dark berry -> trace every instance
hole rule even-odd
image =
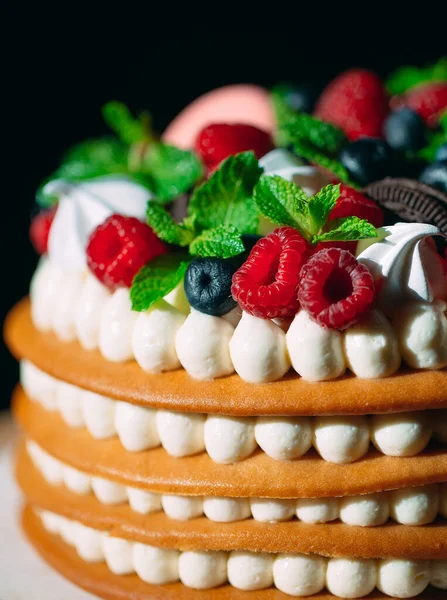
[[[188,300],[191,306],[198,311],[209,315],[218,316],[224,315],[233,309],[236,305],[231,294],[231,287],[232,279],[235,268],[232,261],[214,257],[209,258],[199,258],[192,260],[186,272],[184,282],[185,292]]]
[[[438,161],[431,164],[424,169],[419,178],[420,181],[435,188],[436,188],[445,193],[447,193],[447,160],[441,160],[443,161]]]
[[[409,108],[403,107],[394,111],[389,115],[384,124],[384,131],[387,142],[394,150],[404,152],[408,151],[414,152],[420,149],[426,145],[426,127],[424,122],[418,114]]]
[[[284,86],[284,97],[289,107],[298,112],[310,113],[312,112],[318,96],[316,89],[310,85],[303,84],[296,86],[288,85]]]
[[[435,161],[443,161],[447,160],[447,142],[445,143],[444,143],[440,146],[438,148],[435,155]]]
[[[394,155],[392,149],[385,141],[374,138],[363,138],[351,143],[344,147],[339,156],[340,161],[355,181],[361,185],[366,185],[371,182],[376,181],[393,174],[394,168]]]

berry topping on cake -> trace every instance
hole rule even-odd
[[[387,142],[394,150],[401,152],[415,152],[425,146],[427,142],[427,135],[426,126],[422,118],[414,111],[406,107],[401,107],[390,114],[386,120],[384,126],[384,131]]]
[[[367,268],[363,265],[349,252],[335,248],[322,250],[313,255],[303,267],[300,274],[298,297],[300,304],[310,315],[317,322],[324,327],[332,329],[344,329],[355,323],[362,314],[370,308],[374,299],[375,291],[373,277]]]
[[[361,185],[367,185],[367,184],[384,178],[393,174],[395,157],[391,148],[386,142],[380,139],[369,138],[360,139],[346,146],[341,152],[339,156],[340,161],[352,178]]]
[[[234,275],[231,291],[234,299],[239,303],[243,310],[254,316],[264,318],[289,317],[294,315],[297,311],[299,306],[297,296],[297,292],[301,267],[311,254],[312,248],[297,230],[291,227],[280,227],[267,236],[256,243],[247,260]]]
[[[381,137],[383,123],[389,111],[388,99],[382,82],[375,74],[366,70],[354,69],[341,74],[328,85],[318,100],[315,111],[315,115],[322,120],[333,124],[342,129],[350,140],[355,140],[362,136]]]
[[[91,236],[86,250],[88,267],[98,280],[111,289],[115,289],[119,287],[131,287],[133,278],[144,265],[154,258],[168,251],[168,247],[157,237],[149,226],[135,218],[114,214],[96,228]]]
[[[50,229],[56,212],[56,208],[41,211],[38,215],[33,218],[30,226],[29,233],[30,239],[37,253],[41,255],[47,253],[48,247],[48,241]]]
[[[447,82],[437,82],[418,86],[410,90],[402,97],[397,99],[397,102],[415,111],[429,127],[436,127],[438,123],[440,115],[447,107]]]
[[[243,124],[230,124],[219,123],[209,125],[200,132],[196,140],[195,149],[197,153],[201,156],[209,172],[214,171],[228,156],[252,150],[258,159],[265,155],[274,148],[273,142],[270,134],[251,125]]]
[[[340,184],[340,195],[336,201],[336,205],[331,211],[329,217],[329,221],[339,218],[354,216],[368,221],[377,228],[383,226],[384,220],[384,216],[382,210],[376,203],[365,196],[360,192],[345,184]]]
[[[184,284],[186,296],[191,306],[195,309],[208,315],[219,316],[226,314],[237,305],[231,295],[231,286],[233,274],[235,269],[232,261],[215,257],[194,259],[189,265],[185,275]]]

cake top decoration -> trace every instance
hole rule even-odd
[[[204,123],[192,106],[181,115],[183,126],[189,110],[200,126],[195,135],[177,147],[155,137],[149,113],[134,117],[124,104],[110,101],[103,109],[103,117],[116,136],[83,142],[66,154],[61,165],[38,192],[38,202],[44,207],[58,207],[40,215],[31,232],[36,246],[64,269],[88,268],[107,288],[128,287],[133,310],[141,312],[150,308],[185,279],[187,297],[192,307],[207,314],[223,315],[238,304],[249,313],[267,319],[293,317],[301,304],[321,326],[344,330],[373,305],[380,270],[380,306],[397,300],[391,286],[414,290],[417,298],[429,301],[443,293],[428,284],[427,260],[420,258],[431,252],[443,269],[441,257],[424,242],[405,245],[402,240],[416,230],[403,226],[384,230],[384,242],[376,230],[385,224],[382,208],[360,190],[388,176],[406,176],[411,172],[438,188],[433,194],[442,193],[447,166],[443,157],[447,135],[447,64],[444,58],[431,68],[398,70],[385,84],[375,73],[355,68],[336,77],[318,97],[305,87],[277,85],[269,96],[254,86],[233,86],[211,93],[216,96],[216,121],[207,107],[209,122]],[[238,106],[244,106],[243,89],[249,94],[255,94],[260,110],[263,100],[270,105],[262,121],[239,119]],[[186,197],[186,216],[180,220],[173,218],[172,205]],[[374,242],[356,260],[356,242],[366,239]],[[227,114],[226,96],[235,98],[234,112]],[[412,269],[403,269],[403,255],[412,255]],[[179,141],[173,124],[166,139]],[[426,226],[421,239],[439,232]],[[226,115],[227,122],[218,121],[219,111]],[[276,126],[269,119],[266,115],[274,114]]]

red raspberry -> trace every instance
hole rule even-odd
[[[90,238],[87,248],[87,263],[89,268],[99,281],[112,290],[118,287],[131,287],[133,279],[140,269],[152,259],[167,252],[168,248],[155,234],[149,226],[135,218],[114,214],[95,229]]]
[[[312,253],[312,247],[293,227],[280,227],[267,236],[258,241],[252,249],[247,260],[233,276],[231,292],[233,297],[245,311],[257,317],[266,318],[286,317],[295,315],[299,306],[297,296],[297,292],[301,267]]]
[[[363,136],[376,137],[382,137],[382,126],[389,110],[388,99],[383,85],[378,76],[368,70],[354,69],[345,72],[338,76],[325,88],[316,105],[315,115],[322,120],[334,124],[343,130],[349,139],[353,141]]]
[[[42,211],[36,216],[32,220],[29,231],[30,239],[37,253],[41,255],[46,253],[48,249],[48,241],[50,229],[56,212],[56,208],[46,210]]]
[[[274,148],[273,142],[270,134],[253,126],[244,124],[229,124],[217,123],[205,127],[198,135],[195,146],[196,151],[202,158],[210,173],[214,171],[220,164],[224,160],[229,156],[245,151],[253,150],[258,159],[265,155]]]
[[[345,329],[357,321],[361,314],[369,309],[374,299],[375,291],[373,278],[369,270],[362,264],[349,252],[334,248],[322,250],[313,255],[301,270],[298,298],[301,305],[315,321],[324,327],[332,329]]]
[[[439,82],[419,86],[409,91],[402,97],[396,99],[396,104],[407,107],[418,113],[427,125],[431,127],[437,127],[440,115],[447,107],[447,82]]]
[[[332,210],[329,216],[329,220],[351,216],[355,216],[368,221],[376,227],[382,227],[384,222],[384,215],[382,210],[376,203],[365,196],[360,192],[344,184],[340,184],[340,195],[335,206]]]

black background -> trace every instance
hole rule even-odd
[[[240,6],[220,3],[207,5],[191,14],[189,4],[182,7],[183,15],[176,4],[157,6],[130,2],[101,5],[93,1],[86,3],[29,6],[18,2],[3,2],[0,8],[0,129],[2,154],[0,177],[0,322],[17,300],[26,294],[37,258],[28,240],[29,216],[34,209],[34,192],[40,181],[53,170],[62,151],[77,141],[105,133],[99,112],[100,106],[110,99],[123,100],[133,109],[147,108],[152,112],[156,129],[162,131],[172,117],[195,97],[217,86],[239,82],[253,82],[268,86],[278,81],[309,82],[320,87],[340,71],[351,66],[364,66],[384,75],[401,64],[425,64],[447,53],[447,45],[441,29],[447,15],[427,13],[421,5],[411,24],[405,21],[411,8],[408,4],[405,13],[391,17],[388,10],[362,4],[362,13],[335,5],[332,12],[323,4],[312,7],[301,5],[295,12],[283,4],[259,4],[243,14]],[[9,396],[18,375],[17,365],[2,344],[0,350],[0,406],[7,406]]]

